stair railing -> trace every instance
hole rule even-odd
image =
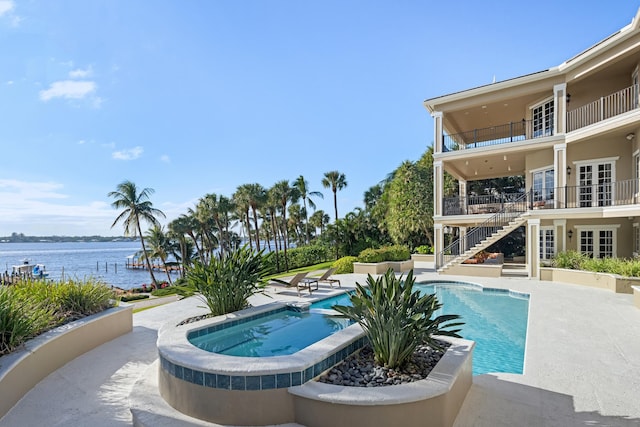
[[[530,192],[526,192],[512,202],[505,204],[501,210],[477,226],[467,231],[467,233],[446,247],[436,255],[436,268],[442,267],[477,244],[481,242],[506,225],[514,218],[530,209],[530,201],[528,196]]]

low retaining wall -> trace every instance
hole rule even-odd
[[[413,254],[412,253],[411,258],[414,262],[435,262],[435,255],[433,254]]]
[[[633,294],[632,286],[640,286],[640,278],[629,277],[625,277],[614,274],[594,272],[579,270],[552,268],[540,267],[540,280],[553,281],[575,284],[609,290],[618,293]]]
[[[452,426],[469,389],[472,384],[472,358],[474,342],[465,340],[444,338],[452,342],[451,346],[427,378],[413,383],[383,387],[364,388],[332,385],[313,381],[297,387],[290,387],[289,392],[294,395],[295,422],[310,427],[349,427],[363,425],[394,425],[406,427],[436,427]]]
[[[101,313],[87,317],[53,329],[25,343],[24,349],[0,357],[0,414],[0,419],[29,391],[41,380],[73,359],[96,347],[132,330],[132,310],[133,306],[112,308]]]
[[[451,275],[471,276],[480,277],[501,277],[503,265],[499,264],[459,264],[443,270],[442,274]]]
[[[634,305],[638,308],[640,309],[640,286],[632,286],[633,290],[634,300]]]
[[[474,342],[446,337],[440,337],[452,344],[427,379],[408,384],[370,389],[355,387],[340,387],[317,383],[314,379],[364,345],[364,330],[356,323],[291,355],[266,357],[236,357],[207,352],[196,347],[188,341],[187,336],[214,327],[241,322],[243,318],[264,316],[284,305],[276,303],[260,307],[254,307],[235,313],[178,326],[173,323],[164,324],[159,330],[158,347],[160,358],[158,369],[158,390],[164,401],[183,414],[203,420],[226,425],[267,425],[297,423],[308,426],[398,425],[407,426],[451,426],[472,382],[472,358]],[[137,420],[138,412],[133,411],[134,425],[149,425]],[[433,424],[425,423],[424,411],[428,411]],[[136,404],[143,416],[143,405]]]
[[[361,274],[384,274],[390,267],[395,272],[405,272],[410,270],[414,268],[414,263],[413,258],[412,260],[402,261],[399,262],[391,261],[376,263],[368,263],[354,262],[353,265],[354,269],[354,273]]]

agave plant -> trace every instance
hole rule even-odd
[[[256,252],[245,247],[219,254],[207,264],[197,261],[188,271],[186,277],[187,285],[178,287],[178,293],[183,296],[189,296],[197,294],[207,306],[213,315],[222,315],[246,308],[249,304],[248,300],[253,294],[262,292],[264,288],[261,278],[268,273],[264,266],[262,258],[262,252]]]
[[[355,293],[350,297],[352,306],[337,305],[333,308],[342,315],[359,323],[364,330],[371,344],[376,362],[381,365],[390,368],[398,368],[408,361],[418,346],[425,344],[440,349],[439,342],[432,336],[439,335],[458,337],[459,329],[450,329],[463,325],[461,322],[450,323],[461,317],[457,315],[443,315],[433,318],[436,311],[442,307],[434,293],[422,295],[419,290],[413,290],[414,283],[413,270],[409,271],[405,280],[396,277],[392,269],[376,279],[369,275],[365,287],[357,283]]]

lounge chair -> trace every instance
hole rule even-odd
[[[316,280],[319,282],[325,282],[330,284],[331,288],[333,288],[333,283],[337,283],[340,288],[341,284],[339,279],[333,279],[329,277],[334,274],[337,269],[338,268],[330,268],[321,276]]]
[[[306,271],[295,275],[288,281],[280,279],[271,279],[270,284],[275,285],[284,285],[285,288],[295,287],[298,293],[298,296],[300,296],[300,288],[308,288],[311,294],[311,288],[310,283],[303,283],[303,279],[305,279],[307,275]]]

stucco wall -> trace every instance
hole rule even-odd
[[[115,308],[56,328],[27,342],[24,349],[7,355],[0,358],[0,418],[6,414],[22,397],[41,380],[73,359],[96,347],[132,330],[132,306]]]

